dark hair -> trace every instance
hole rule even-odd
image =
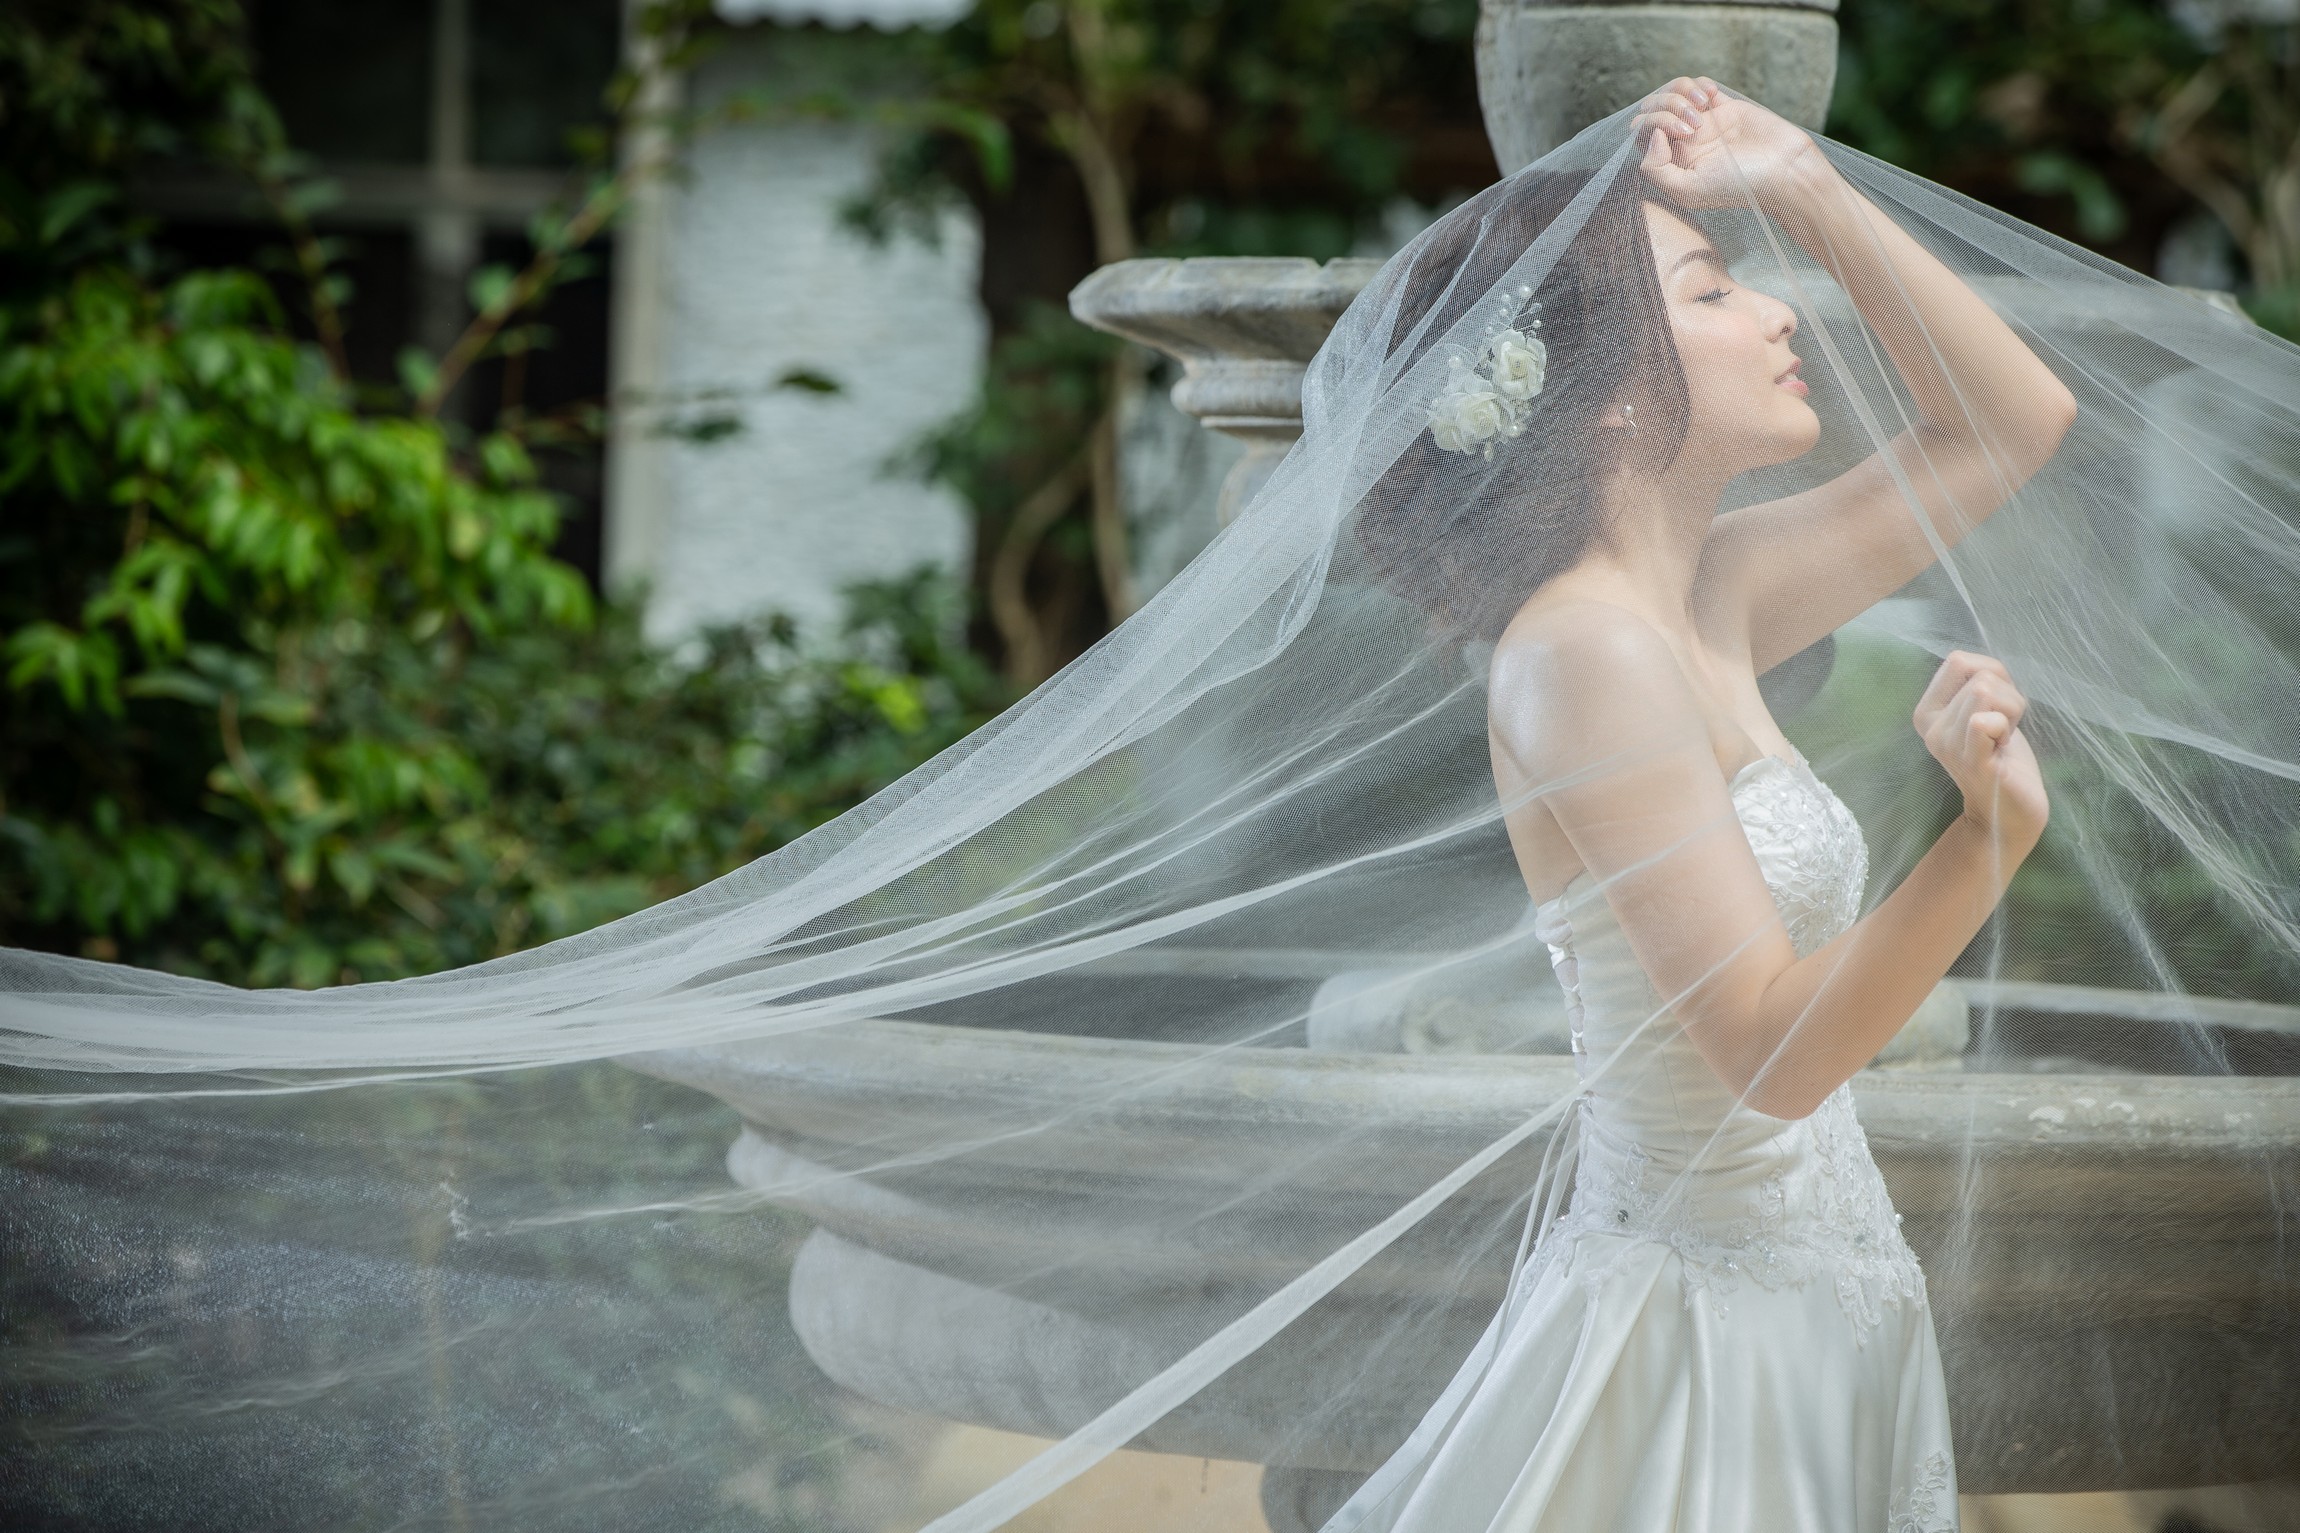
[[[1436,625],[1456,638],[1494,640],[1534,590],[1581,559],[1603,531],[1605,482],[1625,456],[1654,467],[1673,461],[1686,436],[1689,397],[1653,255],[1642,206],[1661,199],[1640,174],[1620,171],[1534,290],[1547,356],[1546,376],[1522,436],[1497,442],[1491,457],[1442,449],[1422,430],[1357,509],[1356,534],[1373,571],[1386,586],[1430,613]],[[1488,304],[1508,270],[1590,182],[1591,171],[1526,172],[1499,184],[1448,216],[1410,260],[1392,338],[1394,377],[1472,308]],[[1618,401],[1635,405],[1636,434],[1601,428],[1600,419]]]

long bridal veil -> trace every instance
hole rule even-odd
[[[18,1526],[504,1528],[998,1526],[1125,1446],[1266,1463],[1272,1519],[1314,1528],[1407,1438],[1480,1339],[1564,1198],[1568,1109],[1601,1058],[1571,1058],[1562,999],[1506,837],[1488,744],[1488,663],[1500,621],[1552,570],[1593,418],[1574,369],[1628,340],[1639,275],[1615,241],[1644,184],[1624,112],[1444,216],[1366,286],[1309,369],[1303,438],[1244,512],[1141,612],[999,720],[841,820],[686,897],[535,952],[403,983],[261,993],[48,954],[0,953],[0,1381],[8,1441],[0,1498]],[[1841,176],[1966,283],[2076,396],[2077,422],[2041,469],[1946,493],[1911,453],[1898,492],[1939,562],[1764,678],[1775,717],[1864,828],[1873,906],[1958,811],[1908,718],[1940,654],[1961,646],[2000,656],[2026,691],[2054,806],[2045,842],[1952,977],[1854,1087],[1862,1120],[1928,1275],[1967,1490],[2107,1488],[2264,1479],[2300,1459],[2300,1005],[2300,351],[2199,296],[2166,288],[1918,178],[1824,141]],[[1752,196],[1691,217],[1744,282],[1791,305],[1820,445],[1730,486],[1728,508],[1789,496],[1850,470],[1920,423],[1888,343],[1936,348],[1913,301],[1854,302]],[[885,1506],[892,1422],[905,1410],[1036,1433],[1055,1444],[962,1505]],[[1506,328],[1541,345],[1548,386],[1477,409],[1447,398]],[[1655,353],[1609,363],[1667,392],[1676,359]]]

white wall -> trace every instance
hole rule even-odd
[[[617,236],[614,357],[617,409],[608,467],[607,576],[611,586],[646,581],[650,633],[672,640],[702,625],[782,609],[817,630],[840,614],[839,587],[852,580],[899,573],[926,559],[959,569],[971,558],[971,520],[956,495],[884,469],[889,457],[972,402],[980,383],[988,329],[977,295],[981,240],[971,213],[955,207],[944,216],[938,249],[905,234],[878,248],[840,225],[838,207],[869,184],[876,152],[872,129],[861,123],[758,122],[712,128],[684,152],[685,176],[645,184]],[[1152,595],[1213,536],[1215,492],[1241,449],[1172,409],[1161,380],[1138,398],[1122,430],[1122,482],[1139,593]],[[760,26],[708,60],[680,91],[701,108],[760,85],[789,96],[823,52],[792,46],[793,35]],[[716,416],[739,419],[740,433],[707,443],[683,439],[675,429]],[[840,382],[835,396],[769,386],[799,368]],[[849,68],[867,45],[867,32],[840,65]],[[803,0],[757,0],[769,10]]]
[[[636,405],[656,471],[641,480],[664,504],[608,507],[618,542],[613,577],[643,576],[651,586],[647,625],[658,637],[676,637],[700,625],[780,609],[817,628],[840,614],[839,586],[855,579],[898,573],[925,559],[958,568],[969,558],[969,520],[953,494],[884,470],[889,456],[972,401],[981,375],[987,328],[976,295],[980,240],[970,215],[954,211],[945,218],[939,250],[906,236],[878,248],[839,225],[837,207],[866,184],[873,166],[872,130],[859,124],[756,123],[711,129],[687,153],[692,175],[661,198],[662,253],[655,292],[632,296],[657,310],[656,379]],[[680,440],[665,429],[713,416],[738,418],[739,433],[708,443]],[[770,385],[799,368],[837,380],[842,392],[827,396]]]

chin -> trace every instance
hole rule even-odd
[[[1769,435],[1776,448],[1774,455],[1768,459],[1768,466],[1789,462],[1812,451],[1821,438],[1821,423],[1817,413],[1801,400],[1797,400],[1794,417],[1780,423]]]

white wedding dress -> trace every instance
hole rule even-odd
[[[1570,1206],[1527,1262],[1508,1305],[1409,1441],[1339,1513],[1330,1528],[1418,1533],[1954,1533],[1957,1507],[1945,1388],[1923,1282],[1843,1086],[1804,1121],[1779,1120],[1742,1107],[1666,1015],[1602,894],[1583,874],[1535,914],[1566,997],[1583,1078]],[[1799,954],[1810,953],[1856,920],[1866,876],[1867,852],[1854,817],[1803,761],[1762,757],[1732,781],[1733,802]]]

